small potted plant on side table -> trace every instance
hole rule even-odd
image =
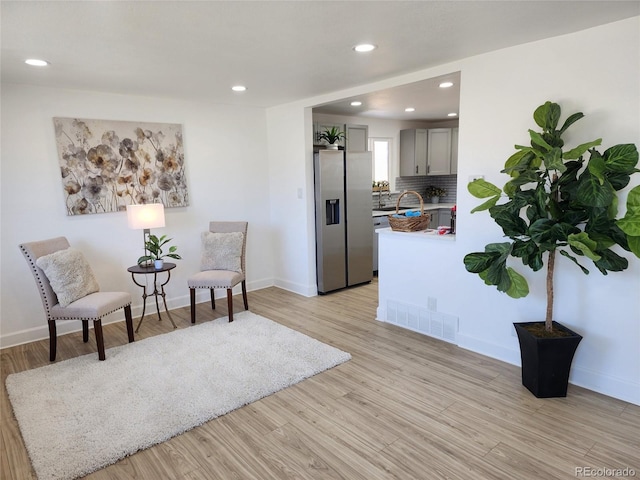
[[[167,257],[179,260],[182,257],[178,254],[174,252],[178,251],[176,246],[170,246],[168,253],[163,253],[163,247],[173,239],[167,239],[165,235],[158,237],[150,234],[148,239],[145,243],[145,247],[148,252],[148,255],[141,256],[137,261],[138,265],[141,265],[148,261],[153,261],[156,270],[159,270],[163,268],[163,258]]]
[[[431,199],[431,203],[439,203],[440,197],[445,196],[446,194],[446,190],[442,188],[434,186],[428,186],[425,193],[426,197]]]

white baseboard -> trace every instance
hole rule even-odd
[[[459,347],[508,363],[513,365],[520,366],[521,362],[520,353],[519,349],[515,349],[508,348],[502,345],[495,344],[484,341],[471,336],[465,335],[459,332],[457,337]]]
[[[640,382],[631,382],[598,372],[579,367],[574,365],[571,370],[570,383],[599,393],[625,401],[640,406]],[[506,347],[502,345],[494,344],[458,332],[457,339],[457,346],[464,349],[517,366],[521,366],[520,350]],[[377,320],[386,322],[387,311],[379,306],[376,312]]]
[[[185,287],[185,294],[183,295],[167,299],[167,303],[170,310],[177,308],[185,307],[190,305],[189,289]],[[262,280],[247,282],[247,291],[250,292],[273,286],[274,286],[273,279],[264,279]],[[196,303],[201,303],[210,301],[210,294],[208,289],[201,288],[203,289],[196,289]],[[226,291],[223,289],[215,289],[215,299],[222,299],[226,298]],[[233,290],[233,294],[236,295],[241,293],[241,286],[237,285]],[[141,313],[141,304],[139,307],[139,313],[133,315],[138,317]]]
[[[569,383],[615,398],[640,406],[640,384],[617,378],[599,372],[586,369],[573,364],[571,371]],[[510,349],[483,341],[470,336],[463,335],[458,333],[458,346],[477,353],[517,366],[521,366],[520,349]]]
[[[574,365],[569,383],[640,406],[640,383],[635,383],[620,379]],[[503,346],[490,343],[458,332],[457,337],[457,346],[513,365],[520,366],[520,350],[507,348]],[[36,341],[48,339],[48,326],[44,323],[40,326],[0,336],[0,349],[6,348]],[[265,279],[248,283],[247,290],[252,291],[274,286],[308,297],[318,295],[315,287],[307,286],[279,280]],[[58,335],[81,331],[81,323],[76,321],[61,321],[57,323]],[[168,299],[167,303],[170,309],[180,308],[189,305],[190,301],[188,293],[182,296]],[[103,325],[124,321],[124,314],[122,310],[103,318]],[[209,301],[209,293],[203,289],[198,289],[196,296],[197,303]],[[140,316],[142,312],[141,298],[137,298],[138,303],[132,306],[132,311],[134,318]],[[377,320],[386,322],[386,309],[377,308]],[[155,302],[152,298],[147,305],[147,313],[155,313]],[[216,298],[225,298],[224,290],[216,294]],[[234,289],[234,295],[240,292],[239,286]]]
[[[573,366],[571,370],[570,383],[608,396],[612,396],[621,400],[640,406],[640,382],[633,383],[594,371],[577,366]]]
[[[274,286],[306,297],[312,297],[318,294],[316,285],[308,285],[296,283],[288,281],[281,279],[275,279]]]
[[[48,326],[45,319],[42,324],[44,325],[0,336],[0,349],[7,348],[37,341],[43,340],[49,338]],[[68,320],[66,321],[58,321],[56,325],[57,336],[82,331],[82,322],[74,320]],[[122,310],[103,318],[102,326],[118,322],[124,322],[124,314]],[[93,328],[92,322],[89,322],[89,327]]]
[[[43,325],[7,334],[0,335],[0,349],[8,348],[49,338],[48,326],[43,312]],[[82,324],[78,321],[70,320],[68,321],[57,321],[57,336],[82,331]],[[190,304],[189,290],[185,287],[185,294],[177,297],[167,298],[167,306],[171,309],[184,307]],[[254,291],[274,285],[272,278],[255,281],[247,282],[247,291]],[[124,311],[120,310],[103,318],[102,324],[106,325],[117,322],[124,322]],[[142,297],[133,294],[132,313],[134,319],[142,315]],[[196,302],[209,302],[210,295],[207,289],[196,289]],[[145,315],[151,315],[156,313],[155,301],[152,297],[148,297]],[[216,290],[216,298],[225,298],[226,294],[224,290]],[[242,291],[239,285],[233,289],[234,296]],[[160,298],[159,298],[161,313],[165,311]],[[90,328],[93,322],[89,322]]]

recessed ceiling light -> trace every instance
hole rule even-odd
[[[449,115],[447,116],[452,117],[456,117],[457,115],[457,113],[453,112],[447,114]]]
[[[414,112],[415,110],[415,108],[413,107],[407,107],[409,108],[405,108],[405,112]]]
[[[349,104],[352,106],[361,106],[362,104],[362,102],[358,101],[354,101]]]
[[[28,59],[24,61],[26,62],[25,63],[31,66],[36,66],[41,67],[49,65],[49,62],[45,61],[46,60],[34,59]]]
[[[375,45],[371,44],[359,44],[354,47],[355,51],[360,53],[369,52],[377,48]]]
[[[440,83],[439,86],[441,88],[448,88],[452,86],[453,86],[453,82],[442,82],[444,83]]]
[[[247,87],[246,87],[242,85],[237,85],[232,87],[232,90],[236,92],[243,92],[247,90]]]

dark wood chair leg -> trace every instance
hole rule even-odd
[[[195,325],[196,319],[196,295],[195,288],[190,288],[190,305],[191,323]]]
[[[232,288],[228,288],[227,291],[227,298],[229,317],[229,322],[233,322],[233,303],[232,292]]]
[[[56,324],[54,320],[49,320],[48,322],[50,342],[50,360],[51,362],[55,361],[57,350],[57,337]]]
[[[246,285],[246,281],[243,280],[241,283],[244,306],[245,310],[248,310],[248,303]]]
[[[103,335],[102,328],[101,320],[94,320],[94,328],[99,356],[99,360],[104,361],[106,357],[105,355],[105,351]]]
[[[215,293],[213,288],[211,288],[210,291],[211,305],[213,310],[214,308],[214,311],[216,307],[215,302],[215,297],[214,293]]]
[[[132,317],[131,307],[132,306],[128,305],[124,307],[124,308],[128,338],[129,343],[134,342],[133,320]]]
[[[86,343],[88,342],[89,338],[89,331],[88,320],[83,320],[82,322],[83,338],[83,342]]]

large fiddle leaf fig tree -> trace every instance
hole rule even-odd
[[[640,257],[640,185],[628,191],[625,217],[617,219],[619,210],[617,192],[628,186],[631,176],[637,172],[638,154],[636,146],[632,144],[614,145],[601,153],[595,148],[601,145],[601,138],[566,150],[562,137],[568,128],[584,116],[581,112],[570,115],[558,130],[562,107],[555,103],[547,102],[535,110],[533,117],[541,132],[530,130],[531,146],[515,146],[517,151],[506,162],[503,172],[511,177],[502,189],[482,179],[469,182],[468,189],[473,196],[486,200],[471,212],[488,210],[490,215],[501,228],[509,241],[485,245],[485,251],[467,254],[464,258],[465,269],[479,275],[485,283],[514,298],[524,297],[530,292],[526,279],[506,263],[513,256],[535,271],[542,269],[546,258],[547,268],[546,282],[547,298],[545,330],[551,333],[553,322],[553,280],[557,251],[586,274],[590,271],[582,264],[588,258],[602,274],[626,270],[629,261],[614,250],[622,248]]]

